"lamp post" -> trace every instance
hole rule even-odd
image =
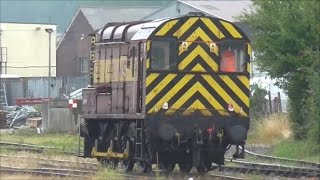
[[[48,69],[49,67],[48,74],[48,79],[49,77],[48,82],[48,98],[51,98],[51,34],[53,31],[53,29],[51,28],[46,28],[45,30],[49,35],[49,64]]]

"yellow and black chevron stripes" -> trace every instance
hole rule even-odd
[[[190,27],[194,25],[194,23],[200,18],[193,17],[195,18],[190,18],[182,25],[181,26],[173,35],[174,36],[175,36],[179,39],[185,32],[189,30]]]
[[[235,112],[239,113],[244,116],[248,116],[249,112],[249,81],[247,76],[241,75],[220,75],[198,74],[177,74],[169,73],[171,74],[163,73],[150,73],[147,77],[147,83],[146,92],[147,96],[146,101],[146,110],[148,114],[165,113],[163,114],[171,115],[181,111],[185,115],[191,114],[193,112],[197,109],[205,116],[210,116],[214,114],[228,115],[227,108],[230,103],[234,105]],[[166,101],[169,105],[169,109],[163,109],[162,106]]]
[[[189,50],[190,52],[186,57],[182,58],[178,66],[178,68],[180,71],[184,71],[189,65],[191,71],[203,72],[214,71],[214,72],[218,71],[218,65],[216,61],[207,53],[209,51],[204,50],[201,45],[197,45],[193,50]],[[207,68],[205,68],[200,64],[205,64],[205,67],[209,67]],[[196,58],[200,59],[198,60],[198,62]],[[211,69],[209,71],[208,68]]]
[[[247,37],[232,24],[232,23],[225,21],[207,17],[183,17],[185,18],[173,19],[166,22],[157,29],[152,35],[159,37],[160,36],[172,37],[176,37],[180,41],[184,41],[191,38],[190,36],[193,36],[194,32],[199,28],[204,31],[207,36],[210,37],[213,42],[217,42],[224,38],[229,39],[237,38],[238,39],[245,38]]]
[[[225,28],[232,36],[234,38],[242,38],[242,36],[231,23],[224,21],[220,21],[221,23]]]
[[[156,36],[164,36],[175,24],[179,21],[177,20],[172,20],[170,21],[165,24],[164,25],[156,34]]]
[[[225,36],[212,21],[208,18],[201,18],[201,19],[204,23],[211,31],[214,35],[220,39],[224,38]]]
[[[187,44],[186,48],[187,47],[188,48],[192,43],[196,41],[207,42],[213,42],[213,41],[199,26],[192,34],[192,35],[187,38],[187,39],[183,41],[188,43]],[[184,52],[182,46],[182,42],[181,45],[179,47],[179,55],[180,55]],[[214,52],[217,54],[218,56],[218,52]]]

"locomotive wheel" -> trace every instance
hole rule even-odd
[[[175,163],[165,162],[160,162],[159,165],[159,167],[163,172],[170,173],[174,170],[175,166]]]
[[[134,165],[134,161],[131,156],[132,152],[131,152],[133,148],[132,142],[129,142],[131,141],[125,138],[122,138],[122,151],[128,151],[129,155],[129,158],[127,159],[122,159],[121,162],[121,170],[127,172],[131,172],[133,169]]]
[[[148,163],[144,161],[137,161],[136,164],[137,167],[136,168],[139,174],[140,173],[148,173],[152,171],[151,165]]]
[[[208,171],[207,167],[203,165],[200,165],[196,167],[196,168],[199,173],[206,173]]]
[[[207,173],[209,169],[210,170],[212,166],[212,163],[206,162],[203,164],[203,163],[200,165],[196,167],[197,171],[200,173]]]
[[[129,159],[127,160],[122,160],[121,166],[121,170],[127,172],[131,172],[133,169],[134,165],[134,161]]]
[[[112,168],[115,169],[118,167],[119,160],[115,158],[111,158],[110,160],[111,164],[110,162]]]
[[[104,158],[97,158],[97,159],[103,166],[108,167],[110,166],[110,161],[108,159]]]
[[[193,163],[178,163],[180,171],[184,173],[189,173],[191,170],[193,165],[191,164]]]

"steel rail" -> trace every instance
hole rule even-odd
[[[218,174],[209,174],[209,176],[211,176],[215,178],[218,178],[228,180],[242,180],[242,178],[230,176]]]
[[[45,146],[40,146],[32,144],[28,144],[18,143],[10,142],[0,141],[0,148],[3,149],[13,149],[29,151],[34,152],[52,151],[65,154],[77,155],[79,153],[68,151],[64,151],[57,148]]]
[[[60,160],[48,159],[31,157],[19,156],[14,156],[0,155],[0,157],[2,160],[13,159],[18,159],[20,163],[25,162],[35,164],[39,166],[39,167],[54,168],[65,168],[87,170],[96,170],[100,167],[98,163],[81,162],[75,161]]]
[[[280,164],[276,164],[260,163],[244,161],[240,160],[242,161],[232,159],[231,158],[229,162],[233,162],[234,163],[239,164],[245,167],[263,168],[265,168],[280,169],[292,171],[301,171],[309,173],[319,174],[320,173],[320,169],[311,167],[307,167],[289,166]]]
[[[235,173],[252,174],[274,175],[278,176],[287,177],[293,178],[293,177],[297,178],[306,177],[319,177],[320,175],[320,174],[318,171],[317,173],[299,170],[289,169],[282,169],[271,167],[264,166],[258,167],[250,167],[242,166],[244,167],[230,166],[216,166],[213,168],[219,169],[220,172],[231,172]]]
[[[16,173],[23,173],[39,175],[46,176],[51,176],[70,177],[80,177],[87,178],[92,174],[96,172],[94,171],[74,170],[70,169],[64,169],[46,168],[34,168],[30,169],[28,168],[24,168],[8,166],[0,166],[0,172],[3,173],[9,173],[7,174]]]
[[[276,161],[280,162],[285,163],[299,164],[301,166],[307,167],[311,167],[320,169],[320,163],[313,162],[300,160],[287,158],[278,157],[266,155],[256,153],[246,150],[245,149],[246,154],[253,156],[257,159],[259,159],[267,161]]]
[[[19,156],[14,156],[4,155],[0,155],[0,157],[14,158],[19,159],[31,159],[41,161],[48,161],[62,163],[72,163],[81,164],[92,165],[97,166],[101,165],[99,163],[89,162],[81,162],[75,161],[63,160],[51,159],[41,158],[35,157]]]

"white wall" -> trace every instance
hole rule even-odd
[[[18,75],[22,77],[48,77],[49,57],[49,34],[44,30],[47,28],[53,29],[53,33],[51,35],[51,76],[56,76],[56,25],[44,24],[32,24],[10,23],[0,23],[1,32],[0,41],[0,47],[7,47],[7,74],[13,74]],[[4,73],[4,69],[3,67],[2,73]]]

